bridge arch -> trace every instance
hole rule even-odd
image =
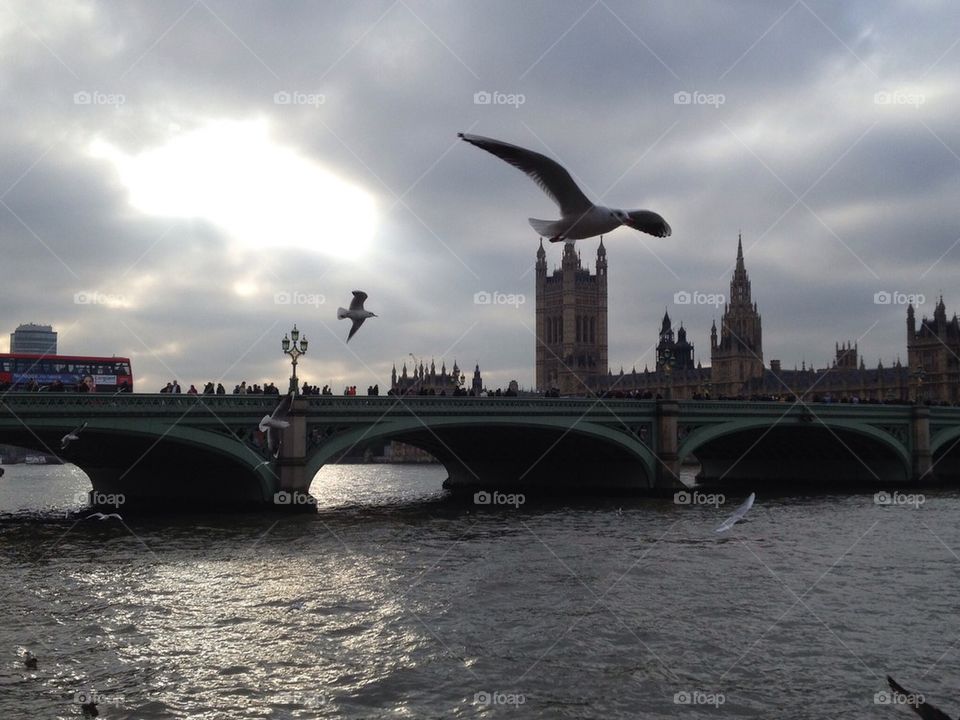
[[[681,441],[678,452],[681,459],[695,454],[703,467],[703,479],[707,481],[722,478],[732,480],[799,480],[819,477],[836,483],[907,482],[911,477],[912,460],[909,447],[886,431],[873,425],[840,418],[821,417],[799,425],[798,417],[779,417],[744,418],[702,426],[695,429]]]
[[[311,481],[320,469],[344,451],[382,440],[397,440],[423,449],[436,457],[449,472],[449,486],[506,488],[522,479],[525,486],[549,486],[560,485],[590,489],[620,489],[653,487],[657,461],[652,451],[637,438],[622,429],[587,421],[571,426],[569,420],[562,418],[483,418],[482,423],[459,417],[435,418],[403,417],[380,422],[373,426],[359,427],[338,434],[308,454],[305,475]],[[601,461],[604,469],[598,472],[597,465]]]
[[[129,500],[144,504],[164,502],[171,497],[179,497],[196,507],[225,505],[260,504],[271,500],[277,482],[269,466],[260,466],[262,459],[254,450],[230,434],[186,425],[159,425],[147,419],[91,417],[79,440],[60,450],[61,437],[76,427],[76,419],[51,417],[32,419],[29,428],[8,422],[0,423],[0,438],[3,442],[56,455],[66,462],[77,465],[90,478],[94,491],[106,494],[122,494]]]

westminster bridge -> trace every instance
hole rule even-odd
[[[590,492],[625,491],[663,493],[679,486],[680,463],[694,457],[702,467],[698,480],[705,485],[749,484],[753,488],[801,483],[826,489],[847,485],[904,487],[924,483],[960,483],[960,408],[897,405],[566,398],[378,397],[300,396],[294,401],[278,459],[272,459],[256,426],[278,403],[276,396],[8,393],[0,398],[0,442],[53,453],[83,469],[97,494],[123,493],[128,503],[223,507],[275,503],[277,498],[305,496],[317,471],[350,451],[392,439],[425,449],[447,468],[449,488],[532,491],[575,490]],[[61,437],[83,423],[88,423],[78,439],[61,451]]]

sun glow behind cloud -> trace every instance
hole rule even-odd
[[[103,139],[94,140],[89,150],[93,156],[106,159],[115,166],[133,207],[148,215],[205,219],[220,229],[227,237],[245,249],[295,248],[355,259],[363,256],[370,246],[376,229],[376,208],[373,196],[270,138],[266,122],[258,121],[213,121],[200,128],[173,136],[166,144],[130,155]]]

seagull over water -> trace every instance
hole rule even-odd
[[[752,492],[744,503],[735,510],[728,519],[724,521],[721,525],[716,528],[716,532],[721,533],[729,530],[738,522],[743,519],[754,503],[755,497],[755,493]]]
[[[105,514],[100,512],[97,512],[89,515],[84,519],[88,520],[93,519],[104,520],[113,519],[122,520],[122,516],[116,513]]]
[[[459,138],[498,157],[527,174],[559,207],[561,215],[560,219],[553,221],[530,218],[529,222],[537,233],[553,242],[565,241],[569,243],[609,232],[623,225],[657,237],[670,237],[672,230],[668,223],[657,213],[647,210],[624,210],[604,207],[591,202],[573,180],[568,171],[556,161],[541,154],[512,144],[481,136],[463,133],[457,133]]]
[[[88,423],[84,421],[84,423],[61,438],[61,450],[66,449],[71,442],[79,439],[79,433],[86,428]]]
[[[290,426],[286,419],[291,409],[294,393],[290,392],[282,398],[271,415],[265,415],[261,420],[258,427],[261,432],[267,433],[268,445],[271,455],[276,458],[279,454],[282,437],[282,430]]]
[[[906,704],[918,715],[925,720],[952,720],[947,714],[924,700],[922,696],[907,690],[898,684],[891,676],[887,675],[887,680],[893,692],[904,696],[908,701]]]
[[[370,317],[377,317],[374,313],[364,310],[364,303],[368,296],[364,291],[355,290],[353,293],[353,298],[349,309],[338,308],[337,315],[338,319],[348,318],[352,320],[352,326],[347,339],[347,343],[351,339],[366,319]]]

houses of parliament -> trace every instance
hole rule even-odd
[[[538,392],[565,395],[621,394],[644,397],[703,398],[799,398],[805,401],[907,402],[919,399],[928,402],[960,403],[960,321],[955,313],[948,321],[942,296],[937,302],[932,318],[917,321],[913,305],[908,306],[906,322],[907,366],[897,361],[867,368],[854,342],[835,343],[835,355],[830,367],[784,369],[776,358],[764,364],[761,315],[751,295],[751,287],[743,256],[742,239],[738,237],[736,263],[719,329],[715,321],[710,332],[710,367],[694,364],[694,348],[682,324],[675,332],[668,311],[664,314],[657,343],[655,368],[612,374],[608,366],[607,279],[608,263],[602,237],[596,254],[596,272],[584,267],[572,244],[565,244],[560,268],[548,274],[542,240],[536,257],[536,385]]]

